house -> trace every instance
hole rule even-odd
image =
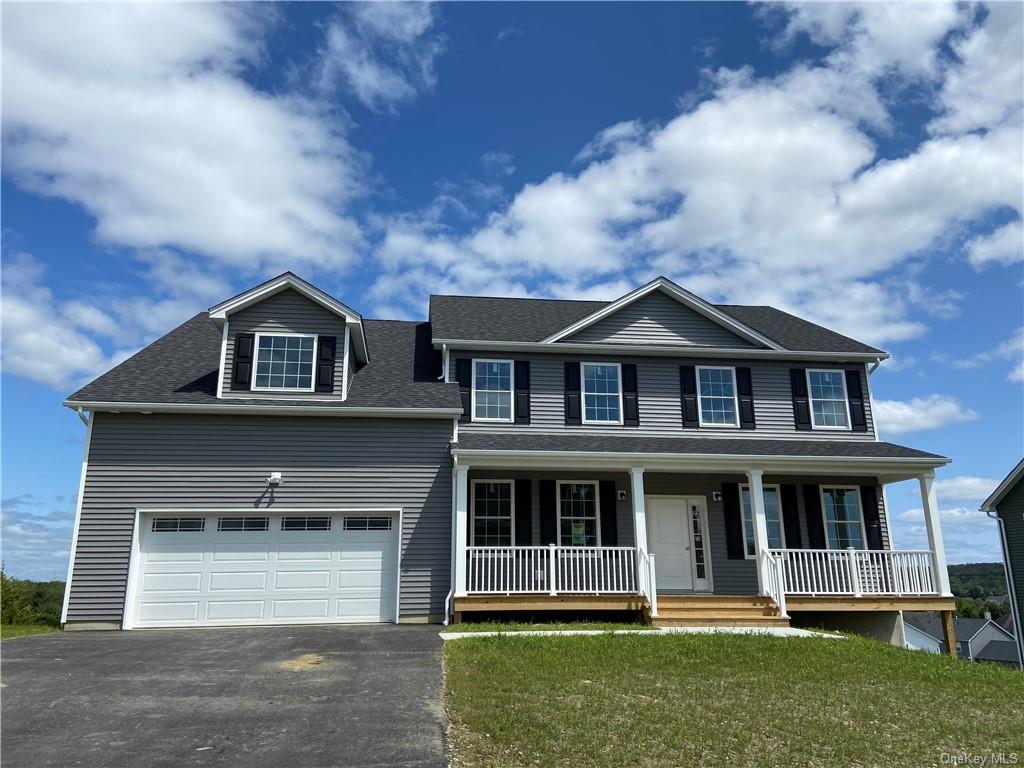
[[[871,410],[870,376],[886,353],[769,306],[715,306],[662,277],[611,302],[432,296],[429,322],[371,320],[292,273],[285,273],[200,313],[68,398],[88,428],[63,619],[67,628],[463,620],[473,613],[529,611],[635,611],[657,624],[833,625],[864,631],[900,643],[902,610],[939,610],[949,620],[952,608],[933,474],[948,458],[878,440]],[[892,547],[884,487],[910,478],[919,481],[929,549],[903,552]]]
[[[999,530],[1007,578],[1008,593],[1015,634],[1018,646],[1018,658],[1024,660],[1024,604],[1024,459],[1022,459],[1004,479],[991,495],[981,506],[981,510],[997,521]]]
[[[974,661],[992,661],[1003,663],[1010,661],[1015,668],[1019,664],[1013,635],[989,618],[957,618],[953,619],[957,654],[961,658]],[[945,651],[943,639],[943,625],[940,616],[936,612],[904,613],[905,647],[937,653]]]

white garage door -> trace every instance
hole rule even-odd
[[[190,626],[383,622],[396,620],[398,515],[371,513],[280,515],[200,515],[183,512],[141,516],[132,610],[127,625],[140,628]]]

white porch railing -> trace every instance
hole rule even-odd
[[[786,595],[897,595],[928,595],[939,594],[934,576],[932,552],[926,550],[910,551],[866,550],[772,549],[770,555],[776,563]]]
[[[467,547],[467,592],[471,594],[517,594],[540,593],[555,595],[564,593],[587,594],[637,594],[639,590],[636,547],[576,547],[549,545],[520,547]]]

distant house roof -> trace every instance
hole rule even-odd
[[[614,302],[548,299],[481,297],[442,295],[431,295],[430,300],[430,320],[435,340],[472,340],[477,341],[540,342],[607,307]],[[886,355],[883,351],[770,306],[707,305],[789,351]]]
[[[904,612],[904,620],[921,631],[938,640],[942,641],[943,635],[941,620],[937,612]],[[966,618],[954,617],[954,631],[957,642],[967,643],[989,623],[994,623],[990,619]]]
[[[993,640],[988,643],[978,652],[974,656],[975,660],[1015,664],[1019,662],[1018,650],[1016,642],[1012,640]]]
[[[1009,596],[1006,594],[999,595],[990,595],[985,598],[985,603],[992,603],[998,605],[1003,605],[1009,603]]]
[[[1009,473],[995,490],[983,503],[981,507],[982,511],[994,511],[996,507],[1003,499],[1017,484],[1024,476],[1024,459],[1022,459]]]

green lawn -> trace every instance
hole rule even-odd
[[[26,636],[58,632],[60,628],[51,625],[29,624],[0,624],[0,639],[9,639]]]
[[[465,632],[511,632],[534,631],[589,630],[599,630],[603,631],[626,630],[657,631],[657,628],[638,623],[582,622],[562,622],[540,623],[510,622],[491,622],[468,622],[450,625],[444,629],[448,632],[458,633]]]
[[[831,766],[942,765],[942,753],[1014,753],[1024,761],[1024,674],[1008,669],[897,649],[855,636],[839,640],[732,635],[606,636],[468,638],[445,643],[444,652],[453,759],[455,766],[527,766],[827,765]]]

